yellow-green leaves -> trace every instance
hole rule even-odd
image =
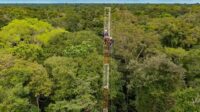
[[[39,46],[34,44],[26,44],[22,43],[12,49],[11,51],[13,55],[18,57],[19,58],[25,59],[28,60],[39,60],[39,58],[41,58],[43,54],[41,53],[43,53],[43,49]]]
[[[200,109],[200,89],[198,88],[187,88],[183,90],[179,90],[172,94],[172,96],[176,99],[175,104],[170,110],[169,112],[198,112]]]
[[[189,53],[187,51],[181,48],[170,48],[166,47],[165,49],[165,53],[176,63],[180,63],[184,60],[182,59]]]
[[[64,29],[55,28],[48,23],[46,22],[44,22],[34,18],[28,18],[19,20],[18,19],[14,20],[7,25],[8,26],[3,27],[1,31],[0,32],[0,40],[7,44],[9,45],[7,46],[14,46],[18,45],[18,43],[22,42],[36,44],[47,44],[50,39],[59,34],[66,31],[62,30]],[[12,44],[15,43],[14,45]]]
[[[36,36],[35,38],[41,42],[41,43],[46,44],[50,41],[49,40],[58,35],[66,31],[62,29],[54,29],[52,30],[44,33],[40,33],[42,34]]]

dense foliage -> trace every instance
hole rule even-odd
[[[102,38],[104,7],[108,5],[63,5],[59,4],[57,5],[0,5],[0,89],[0,111],[5,112],[102,112],[102,77],[103,71]],[[133,4],[131,5],[110,5],[112,8],[112,36],[115,40],[112,51],[110,84],[110,111],[115,112],[200,112],[200,5],[149,5]]]

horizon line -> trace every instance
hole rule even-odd
[[[114,2],[10,2],[6,3],[4,2],[0,2],[0,4],[200,4],[200,2],[188,3],[173,2],[167,2],[169,3],[163,2],[134,2],[136,3],[133,2],[129,2],[131,3],[127,2],[123,2],[125,3],[119,2],[120,3]]]

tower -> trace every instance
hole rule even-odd
[[[110,27],[111,23],[110,25],[111,15],[111,8],[109,7],[105,7],[104,12],[104,41],[103,45],[104,49],[103,51],[104,57],[103,68],[104,66],[103,73],[103,112],[108,112],[109,108],[109,76],[110,68],[109,63],[110,59],[109,61],[111,50],[110,52],[111,39],[110,41],[111,34]]]

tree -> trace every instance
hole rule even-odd
[[[55,56],[53,55],[60,56],[69,56],[74,57],[72,56],[78,57],[76,56],[90,55],[90,53],[95,52],[102,53],[102,40],[94,33],[90,31],[82,31],[73,33],[67,32],[60,35],[58,35],[50,40],[48,45],[44,46],[44,50],[46,57]],[[82,54],[84,55],[81,55]]]
[[[174,63],[178,64],[182,64],[183,62],[183,58],[189,53],[187,51],[181,48],[170,48],[166,47],[165,49],[165,53],[170,57],[168,58],[171,58]]]
[[[147,28],[149,30],[153,30],[160,34],[160,38],[163,45],[163,46],[172,47],[176,48],[181,47],[185,49],[188,49],[193,47],[197,44],[199,43],[199,37],[197,36],[199,33],[199,31],[196,25],[190,23],[183,20],[183,18],[166,17],[164,18],[158,18],[152,19],[152,21],[148,23]],[[159,23],[157,22],[160,21]]]
[[[14,20],[11,22],[6,26],[4,26],[0,32],[0,41],[6,43],[6,46],[11,46],[9,47],[17,46],[20,42],[24,42],[28,44],[30,43],[35,44],[39,44],[39,45],[43,44],[47,44],[50,39],[59,34],[65,31],[62,29],[57,28],[53,28],[50,24],[47,23],[34,18],[25,18],[27,19],[17,20],[19,19]]]
[[[129,84],[129,88],[133,88],[136,92],[136,96],[135,105],[138,112],[156,112],[160,111],[164,112],[169,110],[173,105],[175,100],[169,95],[171,94],[175,91],[183,87],[184,87],[184,80],[183,82],[184,74],[184,69],[176,65],[164,56],[156,56],[145,60],[142,64],[138,64],[134,61],[132,61],[133,63],[129,65],[132,69],[133,70],[132,72],[131,83]]]
[[[33,44],[28,44],[20,43],[19,45],[13,48],[11,52],[12,52],[13,55],[18,57],[21,58],[25,59],[26,60],[35,60],[40,61],[38,60],[42,58],[44,54],[43,55],[43,50],[40,46]]]
[[[59,35],[66,31],[65,30],[57,28],[52,27],[49,23],[41,21],[37,19],[33,18],[25,18],[27,19],[17,20],[19,19],[14,20],[8,24],[9,25],[3,27],[0,32],[0,46],[5,49],[10,49],[10,52],[14,55],[24,59],[29,59],[29,60],[41,62],[41,60],[43,60],[45,55],[43,51],[43,46],[47,45],[51,39]]]
[[[193,49],[187,52],[189,53],[183,58],[183,67],[188,71],[184,74],[186,74],[186,80],[185,78],[187,86],[197,88],[195,87],[199,87],[200,81],[200,77],[199,79],[200,73],[200,69],[199,71],[200,65],[200,50],[198,49]]]
[[[77,62],[76,64],[76,61],[78,60],[73,60],[73,58],[59,57],[54,57],[47,59],[45,62],[45,64],[48,68],[54,83],[54,94],[50,97],[56,102],[51,104],[50,104],[48,108],[49,111],[56,111],[60,110],[65,111],[80,111],[83,109],[88,109],[93,108],[96,103],[94,96],[91,95],[93,91],[91,88],[90,81],[88,80],[91,80],[90,77],[82,78],[81,77],[82,74],[79,74],[79,70],[80,68]]]
[[[200,96],[200,92],[199,88],[186,88],[183,90],[179,90],[172,94],[172,95],[176,100],[176,102],[174,106],[172,106],[174,107],[170,109],[170,112],[198,112],[200,109],[200,104],[199,100],[200,98],[199,94]]]
[[[0,60],[0,77],[1,75],[0,84],[1,92],[0,92],[3,96],[0,101],[0,110],[3,111],[12,111],[21,112],[34,111],[38,110],[39,107],[40,109],[40,97],[47,97],[51,92],[52,83],[48,76],[48,75],[45,69],[42,65],[40,65],[35,62],[31,62],[23,60],[18,59],[12,56],[13,55],[5,54],[5,53],[0,56],[4,58]]]
[[[129,64],[130,60],[135,60],[140,61],[138,60],[143,60],[147,57],[159,54],[159,50],[161,47],[159,39],[157,35],[153,32],[146,32],[144,28],[140,23],[139,18],[134,15],[129,11],[122,9],[121,10],[117,8],[116,7],[115,11],[112,16],[112,34],[114,41],[114,48],[113,57],[117,60],[119,61],[118,66],[118,71],[123,72],[122,79],[124,83],[122,83],[123,90],[123,94],[120,95],[120,100],[124,105],[121,104],[119,107],[122,109],[118,111],[133,111],[136,109],[133,109],[131,105],[127,105],[126,101],[128,104],[131,100],[135,100],[135,95],[134,93],[130,93],[129,94],[128,85],[132,79],[130,79],[130,76],[132,71],[129,70],[127,66]]]

